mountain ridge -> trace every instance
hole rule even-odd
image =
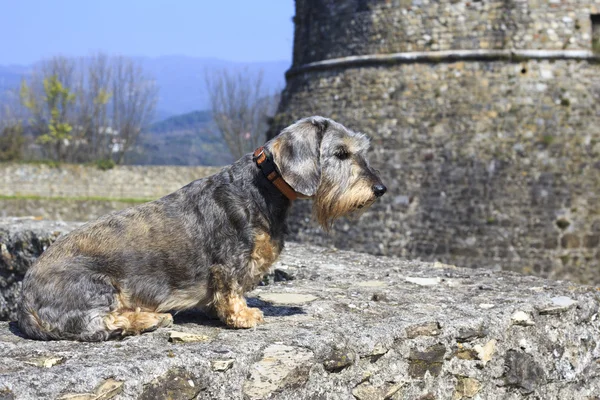
[[[144,57],[134,56],[130,58],[140,63],[146,73],[153,77],[159,87],[159,96],[156,109],[155,122],[169,117],[209,108],[205,84],[205,74],[213,70],[218,70],[224,68],[235,71],[245,69],[253,75],[262,70],[264,87],[270,93],[282,90],[285,85],[284,73],[292,63],[286,60],[245,62],[231,61],[214,58],[205,58],[180,55],[167,55],[158,57]],[[0,65],[0,101],[5,91],[17,88],[22,78],[27,76],[41,61],[28,65],[9,64]]]

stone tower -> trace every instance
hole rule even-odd
[[[600,0],[296,0],[293,65],[286,75],[288,81],[270,135],[295,119],[314,114],[329,116],[355,130],[363,131],[372,137],[372,163],[381,171],[390,192],[357,222],[340,221],[331,237],[323,234],[308,217],[308,205],[299,203],[295,210],[293,231],[299,231],[297,239],[382,254],[442,261],[464,266],[502,268],[545,276],[599,283],[600,279],[600,69]]]

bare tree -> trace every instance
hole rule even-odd
[[[96,159],[106,159],[110,157],[110,135],[105,134],[110,130],[109,109],[109,103],[112,96],[112,68],[109,57],[101,52],[91,57],[80,60],[80,71],[77,89],[77,124],[75,130],[79,133],[79,137],[86,143],[85,157]]]
[[[265,135],[268,128],[268,119],[275,111],[278,101],[278,96],[268,93],[263,84],[263,71],[253,75],[246,69],[239,71],[222,70],[205,72],[205,78],[213,120],[216,126],[229,148],[234,158],[238,158],[260,146],[265,140]]]
[[[135,144],[143,128],[149,124],[153,117],[157,99],[158,90],[154,81],[145,76],[141,67],[131,60],[123,57],[117,57],[113,63],[112,92],[112,128],[118,132],[118,142],[113,144],[112,151],[116,156],[116,162],[121,163],[127,150]]]

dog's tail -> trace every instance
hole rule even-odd
[[[46,321],[43,321],[39,316],[37,311],[26,305],[24,300],[22,299],[19,307],[17,324],[21,332],[29,338],[39,340],[76,339],[66,337],[61,332]]]

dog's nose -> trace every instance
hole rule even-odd
[[[380,197],[384,195],[386,193],[387,189],[383,184],[377,184],[373,186],[372,189],[376,197]]]

